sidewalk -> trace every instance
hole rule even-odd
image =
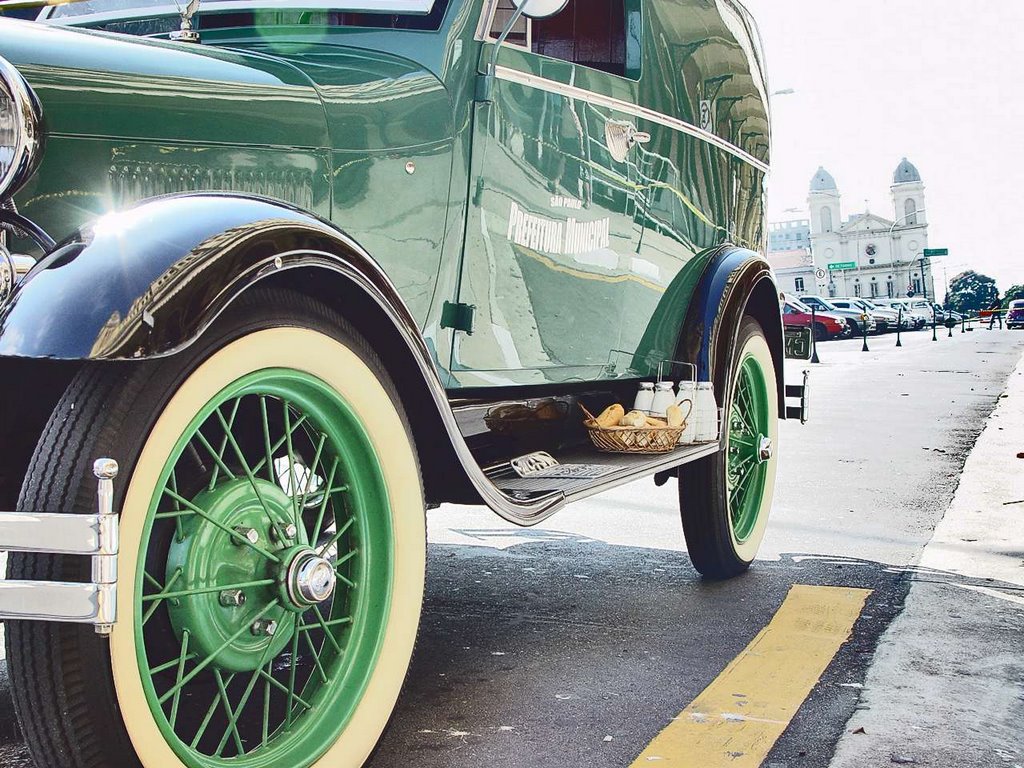
[[[949,768],[993,766],[1024,767],[1024,747],[1021,738],[1024,715],[1024,460],[1016,456],[1024,450],[1024,358],[1009,379],[1004,394],[966,462],[954,499],[921,557],[903,612],[884,634],[864,681],[861,702],[837,747],[831,768],[874,768],[896,764]]]

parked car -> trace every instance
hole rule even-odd
[[[1008,329],[1020,328],[1024,328],[1024,298],[1010,301],[1007,312],[1006,323]]]
[[[889,320],[888,316],[883,313],[870,309],[862,302],[856,298],[837,297],[829,299],[830,303],[839,308],[854,311],[859,311],[868,315],[875,327],[875,333],[881,333],[888,329]]]
[[[903,298],[893,298],[889,299],[875,299],[871,302],[883,306],[902,314],[905,323],[900,327],[910,330],[920,330],[931,323],[931,313],[920,309],[916,309],[912,307],[909,299]]]
[[[877,329],[877,324],[873,315],[860,308],[845,308],[837,306],[829,300],[816,296],[800,296],[800,301],[819,312],[825,312],[844,319],[850,329],[852,335],[862,335],[864,323],[866,324],[868,333],[875,333]]]
[[[851,307],[860,308],[870,313],[875,319],[877,327],[879,333],[895,331],[899,317],[898,313],[892,309],[883,307],[867,299],[860,297],[840,297],[831,301],[842,307],[844,302],[849,302]]]
[[[764,183],[769,155],[768,88],[754,22],[738,3],[700,0],[516,0],[388,0],[385,13],[366,13],[367,2],[242,0],[182,7],[141,0],[94,0],[46,7],[39,23],[0,19],[0,218],[11,250],[40,260],[0,302],[0,510],[0,550],[14,550],[0,593],[13,695],[30,754],[45,766],[362,766],[392,714],[415,644],[424,588],[427,508],[443,503],[485,504],[506,521],[529,527],[590,494],[644,477],[677,478],[685,545],[697,570],[716,579],[747,570],[764,535],[776,469],[778,419],[804,415],[804,405],[786,407],[783,342],[778,288],[764,254]],[[692,374],[674,360],[694,364],[701,442],[678,445],[675,432],[607,430],[660,372],[677,381]],[[541,450],[570,467],[538,477]],[[597,445],[662,453],[610,453],[596,462]],[[580,405],[598,416],[584,425]]]
[[[812,328],[815,340],[821,341],[849,336],[851,332],[845,318],[826,312],[812,314],[811,307],[792,297],[785,297],[782,303],[783,324],[787,326]]]

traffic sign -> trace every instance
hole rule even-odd
[[[826,273],[824,269],[818,268],[815,271],[815,275],[818,280],[824,280],[826,277]]]
[[[832,263],[828,264],[828,269],[837,271],[855,269],[857,264],[854,262],[839,262],[837,263]]]
[[[949,252],[947,248],[935,249],[929,249],[925,248],[923,252],[924,257],[929,257],[948,256]]]

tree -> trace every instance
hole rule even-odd
[[[953,277],[950,282],[945,304],[947,308],[960,313],[975,313],[980,310],[988,308],[998,297],[998,291],[994,279],[970,269]]]
[[[1009,303],[1013,300],[1020,299],[1024,299],[1024,285],[1013,285],[1005,293],[1003,299],[1003,308],[1006,309],[1009,307]]]

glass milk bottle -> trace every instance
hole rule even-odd
[[[650,382],[642,382],[640,386],[634,402],[633,409],[639,411],[646,413],[650,413],[652,409],[655,393],[655,385]]]
[[[672,382],[665,381],[656,383],[651,413],[654,417],[663,418],[666,416],[666,409],[671,405],[675,403],[676,398]]]

